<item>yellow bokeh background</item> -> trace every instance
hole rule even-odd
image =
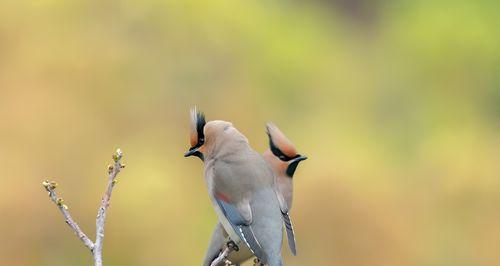
[[[0,265],[92,265],[91,256],[70,230],[40,184],[46,177],[59,182],[58,191],[81,226],[94,239],[95,217],[106,180],[106,168],[116,147],[123,149],[127,165],[114,192],[107,218],[104,252],[105,265],[200,265],[216,218],[207,196],[200,160],[182,157],[188,148],[189,108],[197,105],[209,118],[231,121],[248,138],[255,149],[263,152],[267,146],[264,123],[274,121],[309,159],[300,165],[295,176],[295,195],[292,213],[298,241],[298,256],[292,256],[284,244],[283,253],[286,265],[395,266],[500,265],[500,209],[500,4],[496,1],[337,0],[333,1],[169,1],[145,0],[141,1],[53,0],[29,1],[5,0],[0,2],[0,218]]]

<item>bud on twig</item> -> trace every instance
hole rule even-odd
[[[112,155],[113,160],[116,162],[117,162],[122,158],[123,154],[122,150],[119,148],[118,148],[115,153],[115,154]]]
[[[109,174],[114,170],[114,166],[110,164],[109,164],[107,168],[108,168],[108,172]]]
[[[58,184],[54,181],[44,180],[42,183],[42,184],[45,188],[47,191],[54,190],[57,186]]]
[[[104,235],[104,227],[107,208],[109,207],[112,190],[118,181],[117,176],[121,169],[126,166],[120,162],[123,156],[121,149],[117,149],[112,156],[114,163],[108,165],[107,167],[109,175],[108,178],[107,188],[103,197],[102,198],[96,221],[96,240],[94,242],[84,233],[73,219],[70,214],[67,206],[62,198],[58,196],[55,190],[57,183],[48,179],[43,181],[42,184],[48,193],[50,200],[54,202],[58,207],[65,219],[65,221],[83,243],[92,253],[94,260],[94,265],[98,266],[102,266],[102,246]]]
[[[56,203],[58,206],[62,206],[64,201],[62,198],[57,198]]]

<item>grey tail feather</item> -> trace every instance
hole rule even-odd
[[[292,223],[288,213],[282,213],[284,220],[287,235],[288,243],[289,247],[293,255],[296,255],[297,252],[296,251],[295,236]]]
[[[254,233],[251,227],[252,226],[238,226],[241,230],[241,232],[243,236],[243,240],[245,241],[247,245],[255,255],[263,264],[267,263],[267,256],[265,252],[263,250]]]

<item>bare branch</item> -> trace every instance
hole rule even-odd
[[[45,180],[42,184],[49,193],[49,197],[57,206],[65,218],[66,223],[72,228],[75,233],[89,250],[92,252],[95,266],[102,266],[102,249],[104,234],[104,227],[106,215],[106,212],[110,204],[111,195],[112,191],[118,180],[117,176],[121,169],[126,166],[120,162],[123,156],[122,150],[117,149],[116,153],[112,156],[114,163],[108,166],[108,181],[106,190],[102,198],[100,208],[99,208],[96,220],[96,239],[95,243],[91,241],[72,218],[68,210],[68,208],[64,203],[63,199],[57,196],[54,189],[57,187],[57,183],[53,181]]]
[[[119,148],[112,157],[114,161],[114,164],[108,166],[108,170],[109,176],[106,190],[102,198],[100,208],[99,208],[96,220],[96,240],[95,244],[94,255],[95,265],[98,266],[102,265],[102,249],[104,234],[104,228],[106,216],[106,212],[109,206],[112,192],[114,187],[117,182],[117,175],[120,171],[125,165],[121,164],[121,160],[123,155],[122,151]]]
[[[51,199],[57,206],[65,218],[65,222],[72,228],[75,233],[87,248],[92,252],[94,248],[94,244],[80,228],[76,222],[74,221],[69,212],[67,205],[63,204],[64,203],[63,199],[57,196],[55,189],[57,187],[57,183],[53,181],[45,180],[42,184],[48,192]]]

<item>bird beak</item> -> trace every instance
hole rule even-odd
[[[196,152],[198,152],[199,147],[195,148],[188,149],[190,150],[188,151],[184,154],[184,158],[185,157],[193,156]]]
[[[304,160],[309,159],[305,156],[302,156],[302,155],[298,157],[293,159],[289,162],[291,164],[296,162],[297,163]]]

